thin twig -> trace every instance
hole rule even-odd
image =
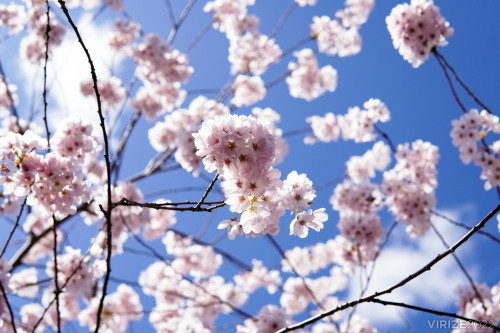
[[[56,216],[52,216],[53,222],[52,228],[54,240],[53,245],[53,252],[54,274],[55,296],[56,310],[57,332],[60,333],[61,331],[61,323],[60,300],[60,296],[61,290],[59,286],[58,276],[59,272],[58,268],[57,251],[57,221],[55,217]]]
[[[457,253],[452,253],[452,256],[463,273],[471,286],[477,298],[481,303],[484,311],[486,308],[483,299],[472,278],[466,269],[461,261],[456,254]],[[442,235],[438,230],[436,226],[431,221],[431,226],[434,232],[440,240],[443,245],[445,248],[449,248],[449,245]]]
[[[217,173],[212,181],[207,188],[205,192],[200,200],[196,205],[195,208],[196,209],[200,208],[206,198],[212,189],[215,183],[218,179],[219,178],[219,174]]]
[[[19,212],[17,216],[13,227],[10,232],[8,237],[0,253],[0,258],[3,256],[12,238],[14,233],[19,225],[20,219],[27,201],[27,195],[24,199],[22,204],[21,205]]]
[[[446,60],[443,55],[438,52],[437,48],[436,47],[433,51],[443,62],[446,67],[450,70],[454,78],[473,100],[485,110],[492,115],[492,111],[483,103],[478,99],[468,87],[459,77],[454,69]]]
[[[205,26],[202,30],[194,39],[183,51],[184,54],[188,54],[197,44],[211,29],[214,21],[211,21],[210,23]]]
[[[178,31],[178,30],[189,13],[191,9],[196,1],[197,0],[190,0],[190,1],[186,6],[180,16],[176,23],[173,26],[167,39],[167,44],[172,44],[176,35]],[[165,1],[168,2],[168,0]]]
[[[397,151],[397,150],[394,144],[386,132],[382,131],[380,128],[375,125],[374,124],[374,128],[382,137],[389,145],[392,152],[394,155]]]
[[[458,104],[461,110],[465,113],[467,113],[467,111],[465,107],[458,96],[458,95],[454,87],[450,77],[444,64],[438,54],[439,53],[432,51],[434,52],[432,52],[438,62],[439,66],[441,67],[443,71],[449,87],[457,104]]]
[[[456,221],[445,215],[434,210],[431,213],[443,219],[452,224],[460,227],[469,231],[472,227]],[[479,229],[478,234],[480,234],[488,237],[494,241],[500,244],[500,238],[497,237],[488,232]]]
[[[273,38],[279,31],[280,29],[297,5],[297,2],[293,0],[291,4],[280,18],[278,22],[269,35],[269,39]]]

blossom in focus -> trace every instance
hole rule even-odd
[[[449,25],[445,18],[441,16],[439,8],[435,6],[432,0],[412,0],[410,4],[400,4],[393,8],[390,14],[386,19],[387,27],[392,39],[394,48],[398,50],[401,56],[415,68],[419,67],[423,63],[427,60],[433,48],[437,46],[443,46],[447,45],[447,38],[451,37],[454,31]]]
[[[323,223],[329,218],[323,207],[314,211],[311,209],[305,212],[298,213],[295,219],[293,219],[290,225],[290,235],[297,235],[301,238],[307,237],[309,228],[319,231],[323,228]]]

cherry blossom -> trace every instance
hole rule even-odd
[[[16,5],[15,3],[11,3],[8,5],[4,4],[0,4],[0,27],[5,27],[9,30],[9,34],[14,35],[18,33],[23,29],[26,22],[27,17],[26,16],[25,7],[20,5]]]
[[[327,16],[323,16],[319,17],[315,16],[311,25],[311,36],[317,40],[319,51],[328,55],[337,55],[340,57],[352,56],[360,52],[361,48],[361,38],[356,28],[354,27],[347,29],[340,23],[336,20],[333,20]]]
[[[277,62],[280,58],[282,53],[278,45],[275,44],[273,39],[269,39],[267,36],[259,34],[256,30],[253,32],[248,32],[239,38],[234,38],[230,40],[228,60],[232,64],[231,69],[231,74],[245,73],[249,73],[253,75],[262,75],[267,69],[270,64]]]
[[[332,92],[336,89],[337,83],[337,71],[331,66],[325,66],[320,69],[313,52],[311,49],[305,49],[293,53],[298,58],[297,63],[293,62],[289,63],[288,68],[291,72],[290,76],[287,77],[286,81],[289,87],[291,96],[298,98],[302,98],[309,101],[318,97],[328,91]]]
[[[263,99],[266,93],[266,89],[262,80],[259,76],[238,75],[234,81],[233,86],[234,93],[234,97],[231,99],[231,103],[238,107],[251,105]]]
[[[419,67],[423,63],[428,59],[430,53],[434,47],[447,45],[447,39],[453,35],[454,30],[449,27],[449,23],[441,16],[439,8],[435,6],[433,0],[412,0],[410,4],[400,4],[393,8],[390,14],[386,19],[387,26],[393,42],[394,48],[398,50],[401,55],[407,61],[415,68]]]

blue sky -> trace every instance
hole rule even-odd
[[[479,168],[472,165],[464,166],[450,140],[451,120],[461,116],[461,111],[454,101],[441,69],[433,57],[416,70],[400,56],[393,46],[385,24],[385,18],[394,6],[403,1],[379,0],[365,25],[360,30],[364,45],[360,54],[345,58],[317,55],[320,66],[331,65],[338,70],[338,86],[336,91],[325,95],[310,103],[290,97],[285,82],[270,89],[265,99],[254,106],[274,108],[281,116],[280,127],[285,133],[307,127],[305,118],[330,112],[344,115],[348,107],[360,106],[370,98],[380,98],[391,111],[391,121],[380,126],[396,144],[422,139],[438,146],[441,157],[438,166],[437,210],[471,226],[499,203],[495,190],[484,191]],[[491,0],[474,1],[435,1],[455,31],[447,46],[439,49],[463,80],[494,113],[499,114],[500,62],[500,40],[496,34],[500,29],[500,2]],[[355,144],[341,141],[333,144],[318,143],[312,146],[303,144],[303,135],[287,137],[290,151],[284,163],[278,166],[284,176],[294,170],[308,175],[316,186],[342,176],[345,171],[344,163],[350,156],[362,154],[374,144]],[[373,286],[382,288],[405,277],[444,250],[433,234],[417,240],[408,237],[400,225],[389,243],[386,254],[381,257],[374,276]],[[185,88],[188,92],[199,89],[220,89],[230,77],[227,56],[228,43],[224,36],[213,29],[187,54],[195,71]],[[463,276],[452,260],[447,260],[436,266],[436,271],[404,288],[394,299],[402,298],[411,303],[454,312],[455,295],[451,294],[457,283],[463,283]],[[54,82],[49,107],[55,114],[87,113],[84,105],[72,103],[72,91],[62,99],[59,94],[73,84],[79,88],[78,79],[88,74],[87,65],[73,41],[72,31],[67,30],[67,47],[56,56],[55,70],[59,83]],[[108,9],[90,25],[81,23],[82,31],[97,64],[98,75],[107,76],[112,71],[127,83],[133,73],[130,60],[116,61],[112,67],[102,44],[115,14]],[[498,282],[500,272],[493,265],[498,257],[498,244],[478,235],[457,253],[477,280],[491,286]],[[309,26],[314,15],[332,15],[343,6],[340,1],[320,0],[315,7],[296,8],[275,37],[283,51],[309,34]],[[17,56],[19,36],[0,43],[0,58],[9,79],[18,85],[21,103],[18,108],[22,114],[27,115],[34,92],[32,74]],[[289,216],[283,216],[281,223],[282,233],[275,239],[284,249],[324,242],[338,234],[336,216],[328,202],[334,186],[318,190],[314,206],[327,208],[330,217],[321,233],[310,232],[308,238],[302,239],[288,235]],[[131,17],[141,23],[145,32],[155,32],[166,38],[170,29],[165,4],[160,0],[139,1],[125,0],[125,8]],[[403,332],[408,330],[401,318],[401,312],[417,331],[426,331],[427,319],[439,319],[409,311],[392,312],[378,304],[361,308],[360,314],[373,316],[373,323],[380,331]],[[262,260],[269,266],[278,266],[281,260],[279,255],[265,239],[247,239],[240,237],[234,240],[223,239],[216,245],[250,264],[253,257]],[[125,156],[121,176],[125,178],[143,169],[154,153],[147,140],[147,130],[153,125],[142,119],[135,130]],[[223,208],[214,214],[178,213],[176,229],[196,234],[202,229],[202,240],[209,241],[221,234],[216,228],[218,222],[228,217],[227,210]],[[204,187],[213,176],[209,174],[194,180],[182,170],[158,175],[139,183],[144,194],[187,186]],[[197,1],[175,38],[173,46],[182,51],[211,20],[211,15],[201,11],[206,1]],[[260,31],[265,34],[270,32],[291,1],[277,0],[271,1],[257,0],[255,5],[249,8],[249,12],[260,17]],[[113,275],[132,280],[153,261],[131,254],[114,258]],[[87,246],[88,239],[81,236],[93,233],[79,222],[67,226],[71,245]],[[244,310],[254,314],[264,305],[277,299],[260,292],[251,297]],[[450,244],[466,231],[452,227],[446,221],[435,221]],[[274,66],[262,77],[267,83],[284,72],[289,61],[295,59],[290,55]],[[162,194],[171,201],[198,200],[203,191]],[[344,301],[356,297],[357,287],[354,282],[348,290],[340,295]],[[229,279],[238,270],[226,263],[220,271]],[[459,89],[460,97],[467,108],[477,107],[471,99]],[[171,1],[177,18],[187,1]],[[147,317],[142,322],[133,324],[134,331],[148,331]],[[392,224],[393,219],[388,213],[382,213],[385,230]],[[485,229],[498,236],[497,222],[492,220]],[[145,295],[142,299],[145,310],[154,307],[153,300]],[[215,191],[208,199],[221,200],[221,194]],[[3,235],[11,226],[0,225],[0,231]],[[248,114],[251,108],[240,108],[237,113]],[[141,248],[131,239],[126,245]],[[185,105],[197,95],[188,95]],[[80,18],[81,11],[75,10],[72,14]],[[162,244],[158,241],[154,246],[162,250]],[[303,46],[314,48],[314,41]],[[53,126],[56,122],[57,116],[51,118]],[[229,318],[228,323],[238,318]]]

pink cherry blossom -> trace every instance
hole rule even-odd
[[[317,60],[312,50],[310,49],[304,49],[293,53],[298,58],[297,62],[290,62],[288,68],[291,72],[286,81],[289,87],[290,95],[296,98],[302,98],[308,101],[310,101],[322,95],[327,91],[334,92],[337,85],[337,71],[332,67],[330,65],[319,68]]]
[[[453,35],[454,30],[449,27],[449,23],[441,15],[439,9],[432,0],[412,0],[410,4],[400,4],[393,8],[390,14],[386,19],[387,27],[392,39],[394,48],[396,48],[404,59],[410,63],[415,69],[427,60],[432,49],[437,46],[443,46],[447,45],[446,39]]]
[[[323,208],[313,211],[310,209],[305,212],[299,212],[296,217],[292,221],[290,225],[290,235],[297,235],[301,238],[307,237],[309,228],[311,228],[319,232],[323,227],[323,223],[328,219],[328,215],[324,212],[326,208]]]

